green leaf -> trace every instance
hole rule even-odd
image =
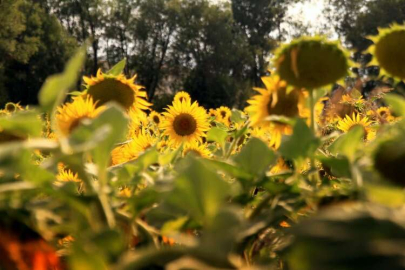
[[[268,170],[269,166],[275,163],[277,158],[274,152],[261,140],[257,138],[252,138],[245,146],[239,154],[234,157],[234,161],[245,171],[249,173],[253,176],[260,176],[264,174]]]
[[[34,111],[24,111],[22,112],[16,113],[10,116],[0,118],[0,125],[1,129],[10,132],[15,135],[25,138],[29,136],[33,137],[37,137],[41,136],[42,130],[42,122],[39,115]]]
[[[394,113],[398,115],[399,116],[405,116],[405,99],[401,96],[394,94],[386,94],[384,98],[384,99],[388,104]]]
[[[403,189],[397,187],[377,185],[367,184],[365,187],[366,195],[369,200],[389,207],[400,207],[404,205],[405,203],[405,193]]]
[[[228,133],[224,130],[217,127],[212,127],[208,132],[207,137],[207,141],[214,142],[218,142],[222,149],[226,148],[225,147],[225,141],[228,135]]]
[[[83,65],[85,59],[86,53],[86,45],[83,45],[78,51],[73,58],[70,59],[65,68],[63,73],[54,75],[47,78],[39,93],[38,100],[44,112],[50,113],[61,103],[62,103],[66,95],[67,91],[75,85],[78,79],[79,73]]]
[[[166,222],[163,226],[161,230],[161,233],[165,235],[176,232],[180,231],[188,221],[190,219],[187,217],[180,217],[180,218]]]
[[[107,73],[107,74],[116,76],[120,75],[123,71],[126,65],[126,58],[124,58],[110,69]]]
[[[350,163],[346,156],[332,157],[318,156],[317,159],[322,162],[322,164],[328,166],[333,176],[340,177],[351,178],[351,174]]]
[[[293,135],[287,138],[281,145],[279,151],[284,157],[288,159],[292,159],[296,161],[301,161],[304,159],[312,156],[320,144],[320,140],[314,135],[312,131],[307,125],[304,120],[300,119],[296,123],[293,130]]]
[[[208,159],[205,159],[201,161],[206,164],[206,165],[216,169],[216,170],[221,171],[231,176],[232,177],[244,179],[251,179],[252,175],[244,170],[236,166],[220,161]]]
[[[243,116],[243,115],[242,111],[234,109],[232,110],[232,114],[230,118],[232,122],[239,123],[243,123],[245,120]]]
[[[123,134],[126,134],[128,123],[128,119],[122,109],[118,106],[114,104],[110,104],[108,108],[99,115],[93,122],[91,126],[92,129],[95,130],[104,126],[108,126],[110,131],[102,141],[98,145],[94,150],[94,159],[95,163],[99,166],[99,172],[103,168],[105,169],[109,165],[110,159],[110,155],[116,143],[122,139]]]
[[[364,137],[364,132],[363,128],[359,126],[356,126],[351,129],[350,129],[348,133],[342,135],[338,138],[330,145],[328,149],[331,153],[335,155],[339,154],[344,155],[351,161],[353,161],[356,155],[358,149],[363,145]]]
[[[173,209],[180,209],[186,212],[197,221],[208,225],[221,208],[227,198],[229,191],[229,185],[225,182],[213,171],[206,166],[199,160],[191,156],[187,156],[179,165],[176,169],[179,173],[179,177],[175,181],[175,186],[173,190],[169,195],[166,201]]]

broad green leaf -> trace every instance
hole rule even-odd
[[[43,126],[42,127],[42,122],[39,115],[34,111],[24,111],[22,112],[16,113],[12,115],[4,117],[0,117],[0,125],[1,129],[23,138],[30,136],[35,137],[39,137],[41,134]]]
[[[346,156],[332,157],[318,156],[317,159],[322,162],[323,165],[330,169],[332,175],[336,177],[340,177],[351,178],[350,162],[349,161]]]
[[[384,99],[388,104],[393,111],[393,112],[399,116],[405,116],[405,99],[402,97],[398,95],[394,94],[386,94],[384,98]]]
[[[161,230],[162,234],[168,234],[180,231],[188,221],[189,219],[187,216],[185,217],[181,217],[175,220],[172,220],[165,223]]]
[[[331,153],[335,155],[339,154],[344,155],[351,161],[353,161],[356,155],[357,151],[364,143],[364,132],[363,128],[359,126],[356,126],[350,129],[348,133],[342,135],[338,138],[330,145],[328,149]]]
[[[135,160],[128,163],[129,164],[133,166],[133,173],[137,173],[148,168],[151,165],[158,163],[159,153],[156,147],[152,147],[148,149],[143,153]]]
[[[76,269],[99,270],[104,270],[108,269],[105,260],[102,255],[94,252],[89,252],[85,250],[84,246],[83,246],[79,243],[74,242],[72,250],[74,251],[69,256],[68,262],[70,270],[71,269]]]
[[[301,161],[306,158],[312,157],[314,153],[320,144],[320,140],[314,135],[312,131],[307,125],[303,119],[298,119],[294,127],[292,136],[288,137],[280,146],[279,151],[282,155],[284,157],[288,159],[292,159],[297,161]]]
[[[179,147],[174,150],[175,151],[171,151],[168,153],[164,153],[159,155],[158,160],[159,160],[159,164],[163,166],[171,163],[180,155],[183,149],[182,147]]]
[[[244,179],[251,179],[252,175],[244,170],[236,166],[220,161],[208,159],[205,159],[201,161],[206,164],[206,165],[216,169],[216,170],[221,171],[231,176],[232,177]]]
[[[229,192],[229,185],[225,182],[213,171],[206,166],[199,160],[188,155],[181,163],[178,167],[179,177],[175,180],[174,189],[169,195],[166,201],[168,204],[174,208],[181,209],[187,213],[197,221],[205,224],[209,224],[222,206]]]
[[[124,58],[110,69],[107,73],[107,74],[116,76],[120,75],[123,71],[126,65],[126,58]]]
[[[39,102],[42,108],[45,112],[50,113],[63,101],[66,95],[67,91],[75,85],[78,79],[79,73],[83,65],[85,59],[86,53],[86,45],[80,48],[73,58],[70,59],[65,68],[63,73],[54,75],[47,78],[40,91],[38,96]]]
[[[128,122],[129,121],[125,114],[120,107],[114,104],[112,104],[104,111],[93,121],[92,126],[94,130],[102,127],[108,125],[110,131],[104,140],[98,144],[98,145],[94,150],[94,160],[96,164],[98,164],[99,168],[106,168],[110,161],[110,154],[114,147],[116,143],[120,141],[127,130]]]
[[[233,109],[232,112],[232,114],[230,118],[232,122],[239,123],[243,123],[245,120],[243,116],[243,112],[239,110]]]
[[[275,163],[277,158],[274,152],[261,140],[257,138],[252,138],[245,146],[238,155],[234,156],[234,160],[239,167],[253,176],[260,176],[264,174],[268,170],[269,166]]]
[[[405,193],[403,189],[401,188],[391,186],[387,186],[367,184],[365,187],[366,195],[369,200],[377,203],[391,207],[400,207],[404,205],[405,203]]]
[[[316,215],[295,226],[291,231],[294,235],[294,243],[289,250],[286,258],[290,269],[296,269],[311,270],[315,269],[352,270],[386,269],[404,269],[404,254],[398,250],[404,250],[405,228],[404,212],[403,208],[393,208],[383,207],[377,204],[365,203],[351,203],[328,207]]]
[[[227,136],[228,136],[228,133],[224,130],[217,127],[213,127],[208,131],[207,138],[208,141],[216,142],[220,145],[222,149],[224,149]]]
[[[16,174],[20,175],[20,179],[30,182],[36,186],[40,186],[49,184],[55,180],[55,175],[40,167],[33,163],[32,158],[32,152],[24,149],[20,149],[19,151],[15,152],[3,157],[0,161],[0,166],[1,170],[5,175],[10,174]]]

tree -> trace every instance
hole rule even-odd
[[[39,4],[32,1],[21,1],[16,12],[22,19],[22,29],[15,38],[16,40],[15,50],[8,54],[8,57],[2,57],[2,64],[3,66],[1,82],[10,101],[17,102],[24,104],[37,104],[37,94],[42,84],[49,75],[62,71],[65,63],[73,52],[77,45],[75,40],[71,38],[53,15],[49,15]],[[2,106],[8,100],[0,100]]]
[[[229,106],[239,103],[247,88],[251,88],[245,80],[249,56],[248,45],[238,31],[235,31],[234,23],[231,10],[225,6],[212,5],[207,1],[202,0],[189,2],[183,1],[179,23],[178,35],[173,48],[174,52],[174,57],[173,61],[179,67],[178,71],[184,78],[184,88],[189,91],[193,98],[198,100],[201,104],[207,107],[218,107],[222,104]]]
[[[291,0],[281,0],[276,1],[272,0],[231,0],[234,21],[238,27],[237,29],[244,35],[248,43],[251,56],[250,63],[250,80],[257,86],[261,85],[260,78],[265,74],[269,64],[267,60],[270,52],[277,44],[276,40],[270,35],[274,31],[278,32],[278,41],[283,40],[283,33],[281,27],[281,25],[288,9],[288,5],[297,1]]]
[[[104,29],[106,22],[106,12],[108,2],[101,0],[47,0],[49,6],[52,11],[66,28],[70,34],[76,38],[79,43],[82,43],[87,40],[91,40],[92,56],[92,63],[91,72],[95,75],[99,67],[99,63],[100,41],[104,35]]]
[[[176,35],[177,20],[180,3],[178,0],[138,0],[138,12],[139,16],[137,17],[134,25],[133,34],[134,54],[132,58],[133,67],[138,74],[141,83],[147,90],[149,98],[153,99],[160,83],[168,70],[168,54]]]

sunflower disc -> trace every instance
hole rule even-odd
[[[312,89],[317,88],[331,84],[344,77],[348,73],[349,64],[346,52],[336,43],[328,42],[321,38],[317,37],[313,38],[302,38],[280,48],[276,55],[275,62],[278,73],[281,79],[286,81],[289,84],[301,88]]]
[[[384,29],[380,29],[380,33],[378,36],[369,38],[376,44],[370,47],[369,52],[375,56],[375,58],[372,63],[380,66],[383,74],[386,74],[403,79],[405,78],[405,34],[405,27],[403,26],[394,25],[392,28]]]

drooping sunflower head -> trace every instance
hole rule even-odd
[[[188,93],[184,91],[181,91],[175,94],[174,98],[173,102],[191,102],[191,98],[189,94]]]
[[[137,135],[133,137],[131,141],[115,148],[112,152],[112,166],[128,162],[135,159],[139,157],[138,156],[149,148],[156,144],[156,138],[146,131],[142,129]]]
[[[379,65],[381,69],[381,73],[385,75],[390,75],[401,79],[405,79],[405,68],[404,64],[405,58],[405,52],[403,49],[405,46],[405,26],[403,25],[394,24],[389,28],[379,29],[379,34],[373,37],[369,37],[374,43],[374,45],[370,46],[368,50],[374,57],[370,65]]]
[[[143,87],[134,83],[137,76],[127,79],[124,74],[116,75],[105,74],[99,69],[96,77],[82,77],[85,83],[86,93],[91,96],[98,106],[104,105],[106,102],[114,101],[121,105],[127,112],[131,109],[141,112],[148,110],[152,104],[147,101],[147,93],[143,89]]]
[[[339,129],[345,133],[349,131],[354,127],[356,126],[360,126],[363,128],[365,136],[365,140],[369,141],[375,137],[375,133],[374,132],[370,127],[372,123],[368,118],[368,117],[364,116],[364,117],[359,114],[353,113],[351,117],[348,115],[343,119],[342,119],[338,122],[337,127]]]
[[[274,64],[281,79],[286,81],[290,85],[300,88],[305,88],[310,90],[331,84],[337,81],[345,76],[349,69],[349,62],[348,53],[342,48],[338,42],[330,42],[321,37],[303,37],[281,47],[275,52]]]
[[[183,157],[190,153],[192,153],[200,157],[207,158],[211,157],[211,153],[207,147],[207,146],[206,142],[205,144],[197,142],[193,142],[184,145],[183,151],[182,153]]]
[[[97,107],[92,98],[89,96],[80,95],[82,96],[75,97],[71,103],[68,103],[58,107],[56,117],[57,125],[60,131],[64,135],[68,135],[76,128],[81,124],[81,122],[87,119],[92,119],[99,115],[105,108],[104,106]]]
[[[405,161],[405,135],[403,131],[395,130],[392,134],[388,133],[384,134],[386,137],[379,138],[378,145],[374,151],[374,166],[377,171],[386,179],[402,187],[405,187],[405,177],[404,179],[405,169],[404,165]]]
[[[161,127],[164,131],[163,135],[168,135],[170,143],[174,145],[178,145],[183,142],[188,143],[195,141],[201,141],[203,136],[205,138],[205,133],[209,128],[208,116],[204,108],[199,106],[197,102],[191,103],[178,101],[173,103],[173,105],[168,107],[163,114],[165,118],[162,123]]]
[[[149,115],[149,117],[150,121],[154,123],[155,125],[159,126],[162,122],[163,119],[162,118],[161,114],[155,111],[152,111]]]
[[[305,97],[302,91],[297,89],[293,89],[288,94],[286,82],[281,80],[278,76],[273,76],[269,77],[263,77],[262,79],[267,89],[259,88],[253,88],[261,94],[252,97],[248,102],[250,105],[245,109],[251,116],[252,125],[254,126],[270,124],[270,121],[266,120],[267,117],[272,116],[282,116],[292,118],[299,116],[303,113]]]

